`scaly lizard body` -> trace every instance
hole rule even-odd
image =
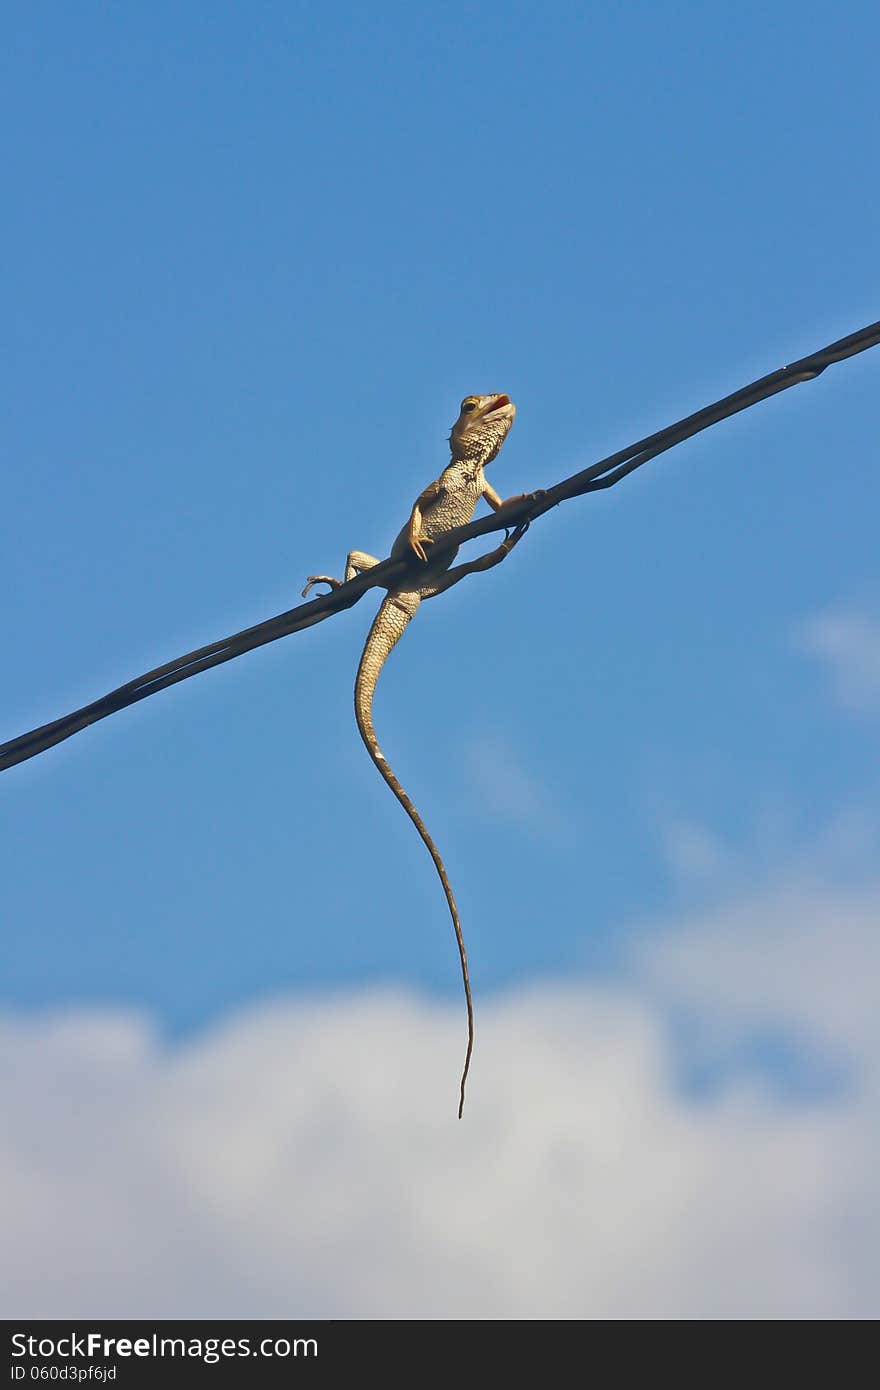
[[[425,564],[403,588],[391,589],[379,609],[366,640],[355,683],[355,713],[359,732],[375,765],[411,819],[432,857],[444,890],[458,944],[468,1017],[468,1042],[460,1089],[459,1118],[463,1110],[465,1085],[473,1047],[473,1009],[465,945],[454,895],[442,859],[420,816],[391,769],[378,744],[372,720],[373,695],[382,667],[423,599],[432,598],[450,586],[450,569],[457,550],[442,550],[442,536],[470,521],[481,496],[497,511],[504,503],[485,478],[483,468],[496,457],[515,418],[515,406],[504,393],[466,397],[450,436],[451,460],[444,472],[422,492],[413,507],[409,521],[396,538],[390,554],[397,559],[413,551]],[[354,550],[347,557],[345,580],[379,563],[374,556]],[[505,541],[498,552],[461,569],[484,567],[498,560],[510,543]],[[342,581],[323,575],[309,577],[303,597],[315,583],[325,582],[336,588]],[[434,560],[427,555],[427,546],[434,546]]]

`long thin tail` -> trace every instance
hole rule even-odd
[[[419,605],[420,600],[417,594],[403,593],[387,597],[380,607],[366,641],[355,683],[355,712],[358,728],[365,746],[380,773],[412,821],[432,858],[443,888],[453,924],[460,957],[468,1020],[468,1042],[460,1086],[459,1119],[463,1111],[465,1088],[473,1047],[474,1033],[474,1015],[466,950],[456,902],[442,859],[419,813],[395,776],[378,744],[372,718],[373,695],[378,678],[387,657],[396,644]]]

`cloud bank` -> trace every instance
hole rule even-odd
[[[457,1070],[462,1046],[462,1010],[392,991],[263,1004],[196,1040],[168,1047],[142,1018],[96,1011],[5,1021],[0,1032],[2,1286],[6,1317],[86,1317],[615,1318],[876,1317],[880,1311],[880,1031],[878,1020],[880,882],[846,889],[795,877],[645,935],[624,975],[606,983],[556,983],[479,1003],[478,1044],[465,1119],[455,1121]],[[783,1033],[827,1084],[794,1088],[752,1043],[770,1028]],[[689,1052],[722,1061],[709,1088],[696,1092],[681,1080],[681,1019],[689,1019]]]

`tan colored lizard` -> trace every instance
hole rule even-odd
[[[505,393],[465,397],[450,436],[451,460],[445,471],[418,496],[407,523],[394,542],[390,556],[400,559],[413,551],[424,564],[403,587],[390,590],[379,609],[366,640],[355,683],[355,713],[359,732],[375,765],[415,825],[435,864],[451,915],[459,951],[468,1017],[468,1041],[460,1088],[459,1119],[463,1110],[465,1086],[473,1048],[474,1018],[466,950],[456,902],[443,861],[421,817],[391,769],[378,744],[372,718],[373,693],[383,665],[421,603],[450,587],[465,573],[490,567],[503,558],[521,534],[522,528],[495,550],[475,561],[451,568],[458,549],[442,549],[442,536],[470,521],[481,496],[497,511],[505,503],[484,477],[484,467],[496,457],[515,418],[516,408]],[[379,563],[376,557],[354,550],[346,558],[345,581]],[[309,576],[303,596],[319,581],[337,588],[343,581],[325,575]]]

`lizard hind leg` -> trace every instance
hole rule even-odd
[[[345,571],[345,582],[352,578],[358,573],[363,572],[380,563],[378,559],[365,552],[354,550],[347,555]]]
[[[378,559],[365,552],[355,550],[348,553],[343,581],[327,575],[309,575],[301,596],[306,597],[313,586],[319,583],[327,583],[333,589],[340,587],[343,582],[347,582],[358,573],[365,571],[380,563]]]

